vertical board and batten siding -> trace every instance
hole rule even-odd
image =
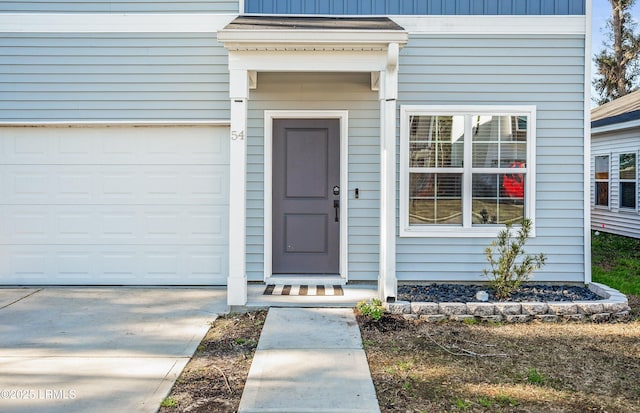
[[[585,15],[585,0],[357,0],[249,0],[245,0],[245,13],[268,14],[324,14],[347,15]]]
[[[187,120],[229,120],[227,52],[211,33],[148,33],[17,34],[3,33],[0,37],[0,120],[9,121],[162,120],[172,119]]]
[[[239,0],[233,0],[143,0],[17,0],[0,2],[0,12],[27,13],[31,12],[40,13],[205,13],[239,13]]]
[[[543,252],[548,255],[548,264],[534,276],[536,280],[579,282],[584,281],[584,188],[583,184],[584,86],[584,36],[565,35],[497,36],[411,35],[408,45],[401,50],[399,82],[399,105],[537,105],[537,150],[536,239],[529,240],[528,252]],[[487,266],[483,251],[492,239],[478,238],[402,238],[397,239],[397,273],[399,280],[459,281],[482,280],[481,270]]]
[[[592,146],[590,186],[591,198],[591,229],[631,237],[640,238],[640,216],[636,207],[636,212],[619,208],[619,155],[626,153],[635,153],[637,162],[640,157],[640,128],[611,132],[593,135],[591,142]],[[609,207],[595,206],[595,182],[594,178],[595,164],[595,156],[610,155],[610,169],[609,190],[610,194]],[[636,206],[640,205],[640,191],[636,190]],[[640,183],[640,172],[636,168],[636,178]]]
[[[349,249],[348,264],[349,280],[377,280],[379,260],[380,172],[379,104],[378,93],[371,91],[369,74],[358,74],[347,73],[333,74],[283,74],[259,73],[258,78],[258,88],[251,91],[248,116],[247,189],[247,276],[250,281],[262,281],[264,276],[264,219],[271,219],[264,216],[264,144],[264,110],[347,110],[349,114],[348,180],[348,241]],[[360,199],[354,199],[354,188],[360,188]]]

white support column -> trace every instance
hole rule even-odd
[[[386,189],[387,187],[385,178],[386,174],[385,132],[386,113],[385,90],[385,73],[381,71],[378,80],[378,85],[380,108],[379,107],[380,125],[380,217],[379,259],[378,295],[381,300],[386,300],[386,265],[387,256],[386,227],[387,223],[386,216]]]
[[[230,95],[231,103],[230,151],[229,222],[229,270],[227,288],[227,305],[245,305],[247,301],[246,252],[246,145],[247,101],[249,94],[249,78],[247,70],[230,70]]]
[[[390,298],[395,299],[397,295],[396,256],[396,117],[398,62],[399,47],[398,43],[390,43],[388,51],[388,60],[385,72],[381,73],[380,91],[381,143],[381,197],[380,250],[380,265],[379,292],[381,299],[386,300]]]

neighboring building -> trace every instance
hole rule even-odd
[[[548,264],[534,276],[536,280],[576,283],[590,282],[588,172],[590,0],[458,0],[454,1],[338,0],[179,0],[158,2],[148,0],[0,1],[0,47],[2,79],[0,97],[0,284],[228,285],[229,304],[245,304],[247,283],[297,276],[304,279],[326,278],[333,283],[377,281],[382,298],[394,298],[398,282],[483,281],[484,249],[506,224],[529,216],[536,225],[528,250],[548,254]]]
[[[638,162],[640,155],[640,91],[636,91],[592,110],[591,115],[591,143],[592,147],[591,184],[591,228],[597,230],[630,237],[640,238],[639,189],[639,167]]]

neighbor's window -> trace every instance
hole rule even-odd
[[[479,108],[461,110],[425,107],[403,107],[401,130],[401,234],[405,236],[431,236],[440,231],[486,235],[488,229],[508,223],[519,223],[527,216],[531,217],[529,205],[533,205],[531,177],[532,169],[533,127],[535,108]]]
[[[620,192],[619,198],[620,208],[631,209],[636,209],[636,204],[637,194],[636,190],[637,186],[636,159],[636,153],[627,153],[625,154],[621,154],[619,158],[619,170]]]
[[[595,173],[594,177],[595,183],[595,205],[607,207],[609,206],[609,156],[607,155],[595,157]]]

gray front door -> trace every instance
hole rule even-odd
[[[340,127],[338,119],[275,119],[273,123],[273,251],[272,270],[273,274],[339,274],[340,228],[339,217],[340,153]]]

